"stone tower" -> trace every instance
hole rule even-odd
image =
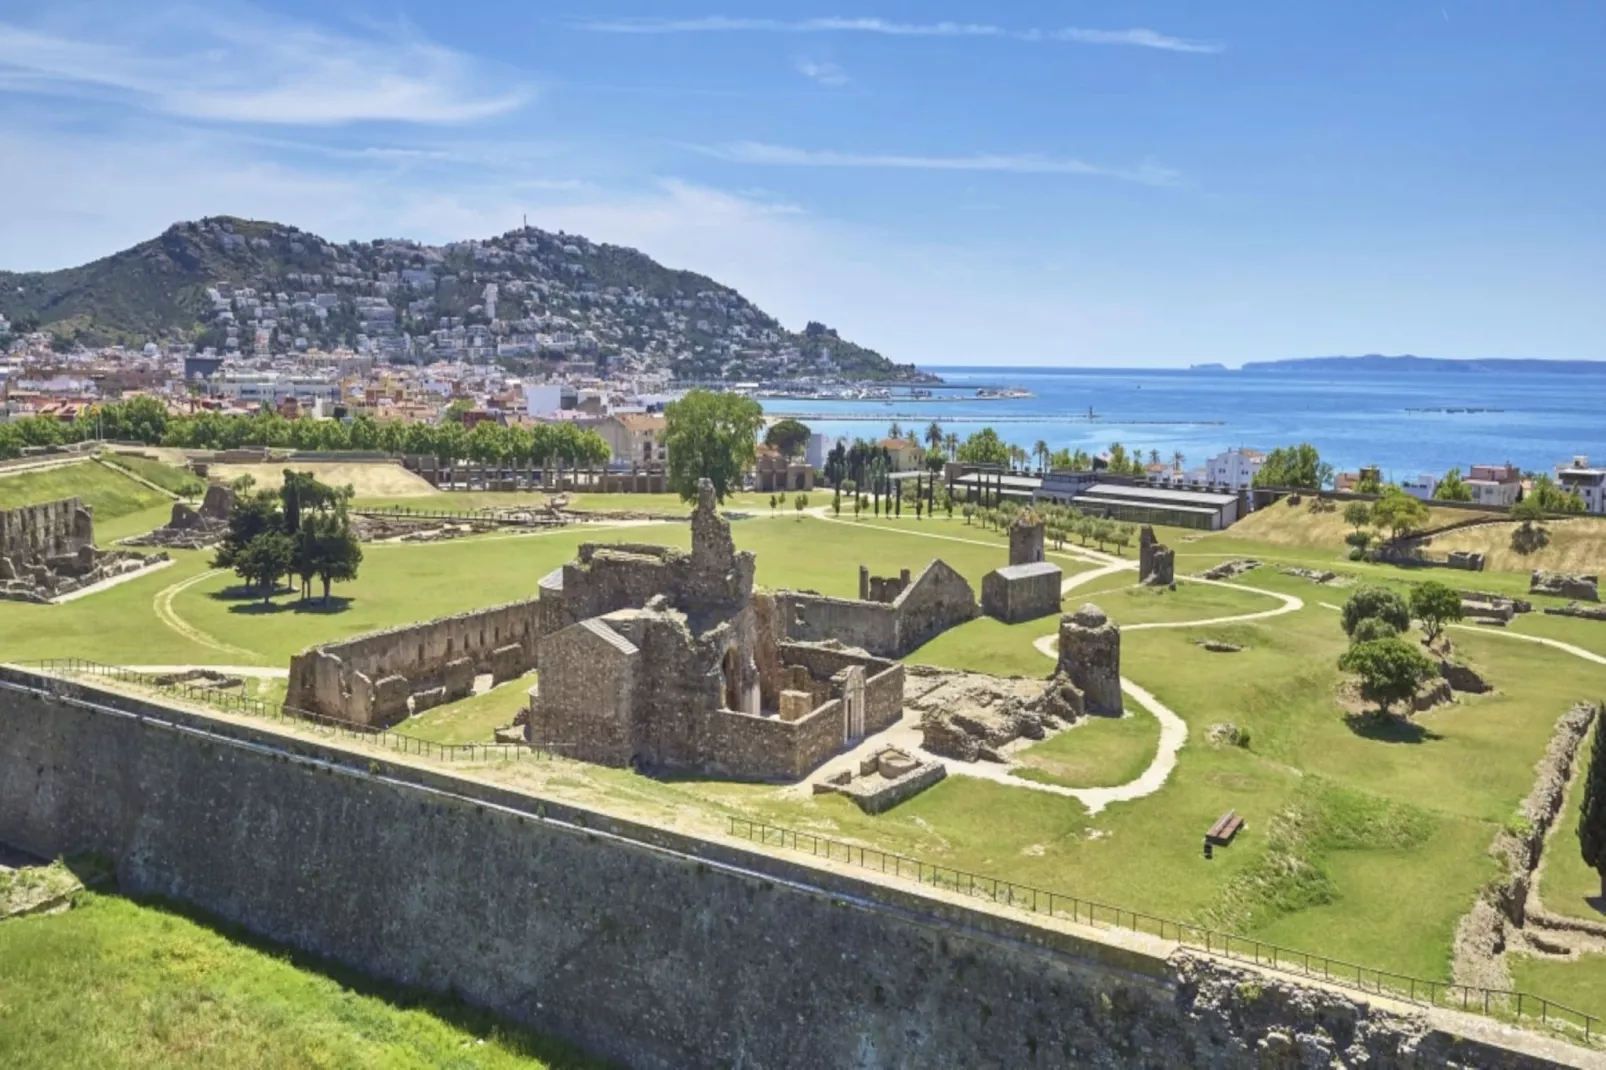
[[[1010,528],[1010,542],[1009,565],[1017,565],[1042,563],[1045,559],[1045,531],[1043,521],[1033,509],[1023,509],[1016,516]]]
[[[1123,710],[1120,679],[1120,630],[1099,607],[1088,602],[1075,613],[1063,616],[1060,623],[1058,673],[1068,678],[1083,695],[1086,713],[1107,716],[1119,716]]]

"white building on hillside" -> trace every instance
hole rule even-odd
[[[1241,447],[1236,447],[1207,459],[1203,467],[1204,482],[1211,484],[1224,484],[1235,489],[1248,488],[1264,463],[1266,455],[1262,451]]]
[[[1400,485],[1406,494],[1424,501],[1432,500],[1440,482],[1440,478],[1430,473],[1424,473],[1402,480]]]
[[[1556,478],[1562,489],[1577,493],[1583,501],[1586,512],[1593,514],[1606,514],[1606,468],[1590,467],[1587,457],[1579,456],[1574,458],[1570,464],[1558,465],[1556,469]]]

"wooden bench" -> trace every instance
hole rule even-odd
[[[1244,819],[1233,810],[1229,810],[1214,823],[1206,834],[1206,840],[1211,843],[1224,846],[1229,844],[1244,825]]]

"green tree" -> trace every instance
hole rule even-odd
[[[1424,632],[1429,641],[1436,640],[1447,624],[1461,620],[1463,616],[1461,597],[1456,591],[1444,584],[1436,581],[1427,581],[1413,586],[1409,602],[1412,615],[1422,623]]]
[[[1312,490],[1318,490],[1332,481],[1332,466],[1322,461],[1315,447],[1306,442],[1293,446],[1275,448],[1268,454],[1253,480],[1253,485],[1259,487],[1285,487]]]
[[[1410,608],[1405,599],[1392,589],[1377,585],[1364,585],[1354,591],[1343,606],[1341,618],[1342,626],[1347,635],[1353,636],[1358,625],[1365,619],[1374,618],[1386,621],[1398,634],[1409,630],[1411,615]]]
[[[1536,495],[1530,495],[1512,505],[1509,516],[1518,523],[1509,540],[1512,550],[1523,555],[1531,554],[1545,547],[1549,541],[1549,530],[1543,523],[1545,513]]]
[[[1461,477],[1460,468],[1452,467],[1436,487],[1433,497],[1437,500],[1447,501],[1470,502],[1473,497],[1472,490]]]
[[[1392,540],[1397,540],[1425,525],[1430,515],[1425,504],[1396,487],[1385,488],[1381,497],[1373,503],[1371,514],[1374,525],[1389,531]]]
[[[1363,695],[1378,704],[1379,712],[1387,716],[1395,703],[1409,701],[1423,683],[1437,675],[1437,665],[1421,653],[1414,645],[1394,636],[1352,644],[1339,659],[1338,666],[1342,671],[1356,674],[1361,679]]]
[[[1601,896],[1606,899],[1606,728],[1601,723],[1606,712],[1597,707],[1591,752],[1585,776],[1578,827],[1578,834],[1583,861],[1601,876]]]
[[[282,509],[279,493],[264,489],[251,493],[247,489],[237,494],[228,522],[228,528],[215,551],[212,568],[235,569],[237,560],[254,540],[262,535],[282,530]]]
[[[894,419],[890,426],[887,435],[888,439],[899,439],[903,437],[903,430],[900,423]]]
[[[1047,471],[1051,456],[1051,452],[1045,440],[1040,439],[1033,445],[1032,454],[1037,463],[1040,474]]]
[[[1557,485],[1550,475],[1539,475],[1533,481],[1528,497],[1534,499],[1543,512],[1576,514],[1584,511],[1584,504],[1582,499],[1576,492],[1567,490]]]
[[[1365,501],[1350,501],[1346,506],[1342,515],[1344,521],[1358,532],[1372,523],[1372,513],[1370,505]]]
[[[279,531],[269,531],[256,536],[234,558],[233,569],[248,585],[255,586],[261,590],[264,604],[270,602],[280,577],[291,571],[294,561],[295,545],[290,536]]]
[[[743,474],[755,459],[757,436],[763,422],[762,409],[756,401],[739,394],[694,390],[666,406],[664,440],[668,455],[669,483],[685,502],[695,500],[700,479],[709,479],[720,502],[740,488]]]
[[[792,458],[803,455],[812,432],[806,425],[795,419],[785,418],[771,425],[766,432],[764,441],[767,446],[775,449],[785,457]]]
[[[795,497],[794,502],[795,510],[800,521],[803,513],[807,509],[809,502],[809,496],[805,493],[798,493]]]
[[[442,414],[443,421],[461,426],[464,422],[465,416],[473,410],[473,402],[465,398],[458,398],[448,404]]]
[[[1007,465],[1010,460],[1010,450],[992,427],[985,427],[969,435],[964,443],[958,447],[956,461],[973,464]]]
[[[310,517],[308,526],[312,532],[312,561],[315,573],[322,585],[322,600],[325,605],[329,604],[331,583],[356,580],[363,557],[361,544],[352,530],[344,510],[341,508]]]
[[[945,438],[944,433],[939,423],[934,421],[928,425],[925,434],[925,441],[929,450],[936,452],[941,451]]]
[[[1358,622],[1351,638],[1353,642],[1357,643],[1397,637],[1400,633],[1394,626],[1387,621],[1377,617],[1369,617]]]

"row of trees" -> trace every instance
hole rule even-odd
[[[1075,536],[1083,546],[1094,543],[1102,550],[1108,544],[1120,550],[1135,543],[1138,533],[1138,526],[1084,513],[1073,507],[1042,503],[1025,507],[1007,499],[990,508],[969,503],[963,504],[962,511],[968,524],[974,518],[979,520],[983,527],[994,527],[1000,530],[1006,530],[1024,509],[1028,509],[1042,520],[1046,537],[1054,542],[1057,548],[1063,549],[1066,542]]]
[[[567,424],[542,424],[529,427],[511,427],[485,420],[467,431],[460,419],[448,419],[438,424],[378,421],[364,415],[349,420],[288,419],[272,412],[248,416],[226,416],[213,412],[171,417],[162,403],[149,397],[139,397],[87,409],[71,423],[47,417],[29,417],[0,425],[0,459],[18,456],[25,447],[58,446],[100,438],[190,449],[227,449],[259,447],[325,451],[365,451],[432,456],[444,464],[470,460],[482,463],[587,465],[605,463],[611,454],[606,441],[594,431]]]
[[[1341,617],[1342,626],[1351,644],[1338,660],[1340,670],[1358,675],[1366,697],[1377,704],[1378,716],[1388,718],[1395,703],[1409,703],[1421,685],[1438,674],[1437,664],[1404,638],[1414,619],[1420,622],[1427,643],[1436,642],[1447,625],[1463,618],[1460,594],[1443,584],[1433,581],[1413,585],[1408,597],[1381,585],[1360,586],[1345,603]]]
[[[297,576],[301,600],[308,598],[314,578],[322,582],[324,605],[329,603],[331,584],[356,579],[363,555],[361,546],[351,528],[346,508],[352,496],[352,487],[336,488],[323,483],[308,473],[285,469],[280,489],[256,488],[249,476],[235,483],[236,499],[230,513],[228,529],[216,552],[212,567],[232,569],[246,584],[259,590],[266,604],[278,588],[281,577]]]

